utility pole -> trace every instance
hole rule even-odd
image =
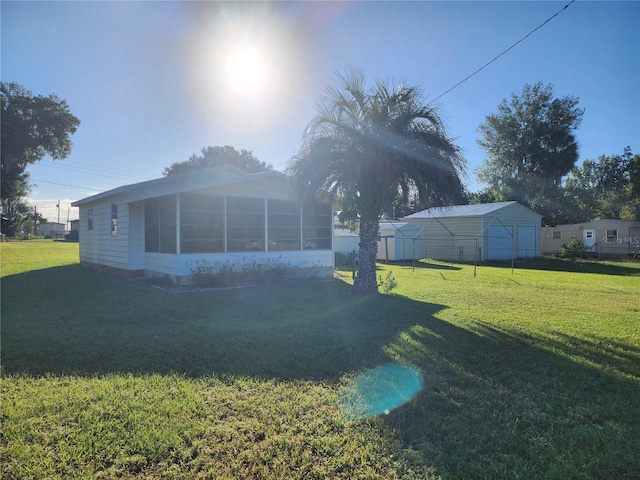
[[[60,201],[58,198],[57,206],[56,204],[58,214],[58,218],[57,222],[59,225],[60,221]]]

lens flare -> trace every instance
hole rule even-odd
[[[357,377],[346,387],[341,399],[341,409],[344,416],[350,419],[362,419],[382,414],[388,415],[391,411],[406,403],[416,396],[424,387],[424,380],[422,374],[414,367],[392,363],[388,363],[367,371]]]

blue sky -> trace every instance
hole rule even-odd
[[[298,148],[305,126],[315,114],[315,104],[335,73],[351,66],[362,69],[371,84],[375,79],[403,79],[422,88],[428,101],[432,101],[526,35],[569,3],[565,2],[320,2],[266,3],[167,2],[1,2],[1,77],[3,82],[17,82],[37,94],[55,93],[68,101],[71,111],[83,122],[74,136],[73,155],[59,162],[46,159],[29,168],[34,184],[31,199],[49,220],[57,220],[56,200],[61,199],[60,221],[77,217],[69,202],[118,186],[159,177],[164,167],[187,158],[205,146],[227,145],[251,150],[257,158],[281,171]],[[637,154],[640,150],[640,2],[596,2],[577,0],[543,27],[472,78],[437,100],[450,134],[464,150],[468,165],[467,185],[472,192],[482,188],[473,173],[486,157],[476,144],[478,127],[503,99],[520,93],[525,84],[552,83],[556,96],[577,96],[586,113],[577,134],[581,160],[621,153],[627,145]],[[263,69],[230,77],[238,46],[254,54],[253,67]]]

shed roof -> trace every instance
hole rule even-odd
[[[413,231],[418,230],[416,226],[406,222],[383,222],[379,224],[380,230],[389,230],[391,229],[396,230],[409,230]]]
[[[360,237],[359,233],[352,230],[348,228],[336,227],[334,229],[334,236],[339,237]]]
[[[215,167],[203,169],[176,175],[172,175],[156,179],[118,187],[71,203],[75,207],[116,196],[125,196],[123,203],[127,203],[172,194],[199,190],[216,186],[239,184],[269,178],[287,179],[286,175],[277,171],[270,171],[252,174],[231,165],[223,165]]]
[[[437,207],[427,209],[402,218],[407,219],[446,218],[449,217],[477,217],[495,213],[505,208],[515,205],[532,213],[540,217],[543,216],[527,208],[515,201],[509,201],[505,202],[501,202],[477,204]]]

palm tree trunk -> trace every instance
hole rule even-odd
[[[359,267],[352,291],[355,293],[377,293],[378,289],[376,273],[376,261],[378,245],[377,242],[379,231],[379,222],[377,217],[373,220],[366,220],[361,217],[360,228],[359,261]]]

